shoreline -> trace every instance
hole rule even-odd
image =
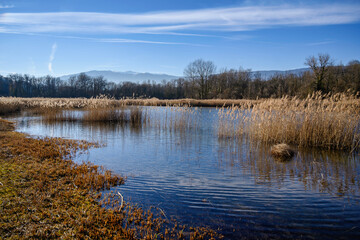
[[[71,160],[75,153],[88,150],[96,145],[83,141],[67,140],[59,138],[51,138],[35,139],[14,131],[14,126],[12,122],[0,119],[0,213],[0,236],[7,238],[77,238],[136,239],[140,238],[159,239],[187,238],[194,239],[208,239],[220,237],[217,233],[210,229],[198,227],[190,228],[173,223],[167,223],[160,214],[156,215],[152,209],[146,211],[142,209],[123,202],[114,192],[104,197],[100,190],[111,190],[112,187],[124,184],[124,178],[96,165],[90,163],[76,164]]]

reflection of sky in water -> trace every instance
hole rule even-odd
[[[18,118],[18,130],[34,135],[82,139],[104,143],[106,147],[90,150],[89,154],[82,155],[75,161],[90,161],[129,177],[126,184],[116,188],[126,199],[145,207],[153,205],[161,208],[166,214],[168,218],[175,217],[184,223],[206,225],[220,227],[228,238],[238,238],[242,236],[265,238],[303,238],[313,237],[332,238],[342,238],[360,237],[360,177],[359,156],[336,152],[301,150],[292,162],[284,163],[275,162],[268,154],[269,146],[255,145],[245,141],[219,140],[214,129],[217,119],[216,109],[200,109],[191,116],[164,108],[148,108],[147,112],[153,122],[140,129],[133,129],[112,124],[83,125],[79,123],[41,124],[40,117],[26,118]],[[191,122],[195,129],[180,131],[163,129],[166,119],[174,121],[177,114]]]

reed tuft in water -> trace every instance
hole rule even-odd
[[[288,145],[284,143],[280,144],[278,144],[271,147],[271,155],[277,160],[284,161],[289,160],[293,157],[295,153],[293,149]]]

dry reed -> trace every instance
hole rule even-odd
[[[5,102],[0,101],[0,115],[4,115],[13,113],[18,112],[21,110],[21,106],[15,102],[9,101],[3,101]],[[1,97],[0,100],[2,100]]]
[[[319,93],[314,93],[305,99],[301,99],[285,97],[278,99],[267,99],[256,105],[250,111],[238,111],[236,118],[240,119],[238,123],[244,127],[244,132],[249,138],[267,143],[279,143],[284,142],[302,147],[317,147],[353,151],[359,149],[360,145],[360,118],[359,111],[360,101],[357,96],[344,94],[326,95]],[[219,123],[219,136],[228,135],[221,125],[224,123]],[[224,110],[220,109],[218,114],[222,114]],[[233,108],[228,111],[232,113]]]
[[[146,106],[181,106],[204,107],[226,107],[234,105],[243,107],[244,108],[250,108],[263,100],[245,100],[223,99],[211,99],[205,100],[187,99],[165,100],[161,100],[156,98],[148,99],[121,99],[117,100],[103,96],[88,99],[84,98],[27,98],[5,97],[0,97],[0,105],[13,108],[15,105],[18,110],[26,109],[25,110],[37,108],[47,108],[70,109],[91,109],[98,108],[96,109],[137,105]]]
[[[159,108],[155,111],[150,111],[150,114],[146,116],[148,116],[148,121],[149,125],[159,129],[159,130],[178,131],[182,132],[186,130],[196,130],[199,126],[199,112],[197,107],[193,108],[185,105],[183,106],[168,106]]]
[[[94,123],[117,123],[122,124],[129,123],[133,126],[140,127],[146,120],[147,116],[143,112],[140,107],[133,107],[125,108],[109,108],[99,109],[97,108],[85,110],[81,112],[70,110],[60,110],[56,108],[54,109],[49,108],[45,111],[42,111],[42,118],[45,122],[49,123],[60,122],[71,122]]]
[[[292,150],[290,146],[286,144],[282,143],[283,144],[278,144],[271,147],[271,154],[275,159],[283,161],[289,160],[293,157],[295,153],[294,150]]]
[[[244,133],[245,129],[245,120],[247,112],[247,111],[243,109],[236,106],[233,106],[225,108],[224,107],[219,109],[218,112],[218,121],[217,126],[218,136],[221,138],[236,138],[240,136]]]
[[[0,131],[13,131],[15,128],[14,123],[0,118]]]

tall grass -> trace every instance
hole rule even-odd
[[[187,99],[165,100],[161,100],[156,98],[146,99],[121,99],[117,100],[103,96],[88,99],[84,98],[27,98],[5,97],[0,97],[0,104],[8,106],[16,106],[20,109],[50,108],[69,109],[83,109],[106,108],[114,107],[131,106],[135,105],[140,106],[175,106],[210,107],[219,107],[226,106],[226,107],[234,105],[249,108],[261,102],[263,100],[246,100],[224,99],[211,99],[205,100]]]
[[[156,109],[156,111],[150,111],[148,121],[150,126],[157,128],[160,130],[177,131],[182,132],[186,130],[196,130],[200,124],[199,119],[199,112],[197,107],[193,108],[194,107],[184,106],[168,106]]]
[[[129,123],[133,127],[139,127],[146,122],[146,116],[140,107],[130,107],[128,108],[120,108],[90,109],[79,112],[80,111],[66,110],[52,109],[48,109],[42,112],[42,118],[45,122],[49,123],[60,122],[71,122],[94,123],[113,123],[124,124]]]
[[[111,109],[97,109],[91,110],[84,112],[84,113],[79,120],[87,122],[125,122],[126,118],[125,114],[123,110],[118,110],[114,108],[109,108]]]
[[[221,138],[235,138],[240,136],[244,133],[245,129],[245,121],[248,111],[243,109],[236,106],[233,106],[229,107],[224,107],[219,109],[218,112],[218,127],[217,125],[218,136]]]
[[[15,102],[10,101],[0,101],[0,115],[4,115],[13,113],[18,112],[21,110],[21,106]],[[0,100],[2,100],[2,98],[0,98]]]
[[[301,147],[317,147],[331,149],[348,150],[353,151],[360,148],[360,123],[359,106],[360,102],[354,95],[338,94],[332,96],[319,93],[315,93],[302,100],[295,98],[284,97],[280,99],[267,99],[256,105],[249,111],[237,111],[236,116],[234,113],[236,109],[232,108],[228,109],[226,118],[220,118],[219,128],[218,133],[219,137],[228,136],[232,135],[228,133],[234,128],[228,126],[226,121],[233,118],[239,119],[238,125],[243,126],[244,131],[234,132],[234,136],[244,133],[251,139],[261,141],[267,143],[285,143],[297,145]],[[219,115],[224,114],[224,109],[219,109]]]
[[[118,107],[123,106],[124,102],[103,96],[99,96],[99,97],[87,99],[85,98],[27,98],[5,97],[0,97],[0,103],[3,106],[16,106],[22,109],[34,109],[38,108],[43,109],[87,109],[101,108]]]

